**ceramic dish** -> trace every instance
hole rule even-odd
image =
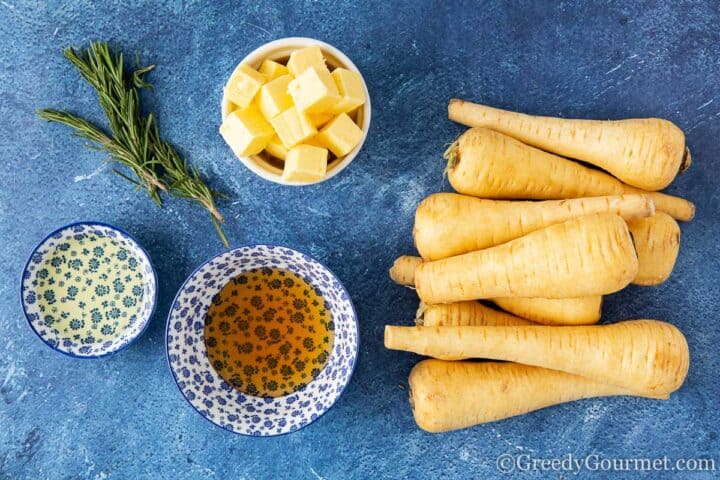
[[[62,227],[50,234],[36,246],[26,264],[21,281],[21,303],[30,327],[48,346],[71,357],[96,358],[122,350],[140,336],[147,326],[155,308],[157,293],[157,279],[148,254],[128,233],[109,225],[95,222],[79,222]]]
[[[246,167],[264,179],[280,184],[298,186],[319,183],[329,179],[338,174],[352,162],[362,147],[369,131],[371,116],[371,103],[367,86],[361,73],[352,61],[339,50],[331,45],[315,39],[300,37],[292,37],[276,40],[265,44],[253,51],[242,60],[239,65],[246,64],[257,69],[264,60],[269,59],[284,63],[294,50],[310,46],[319,46],[323,52],[327,62],[331,68],[342,67],[360,74],[365,90],[366,103],[350,115],[364,132],[359,144],[348,154],[327,164],[327,172],[324,178],[311,182],[298,182],[283,180],[282,175],[282,166],[261,154],[248,157],[242,156],[238,157]],[[230,112],[230,102],[223,93],[221,109],[223,121]]]
[[[201,265],[185,282],[176,296],[167,322],[166,337],[167,358],[174,379],[185,398],[203,417],[221,427],[236,433],[253,436],[271,436],[293,432],[311,423],[328,410],[340,396],[352,376],[358,353],[358,326],[354,307],[346,290],[329,269],[308,255],[286,247],[267,245],[248,245],[220,254]],[[295,272],[316,288],[325,300],[335,326],[333,347],[326,365],[318,377],[302,389],[289,395],[273,398],[253,397],[236,390],[221,379],[209,362],[204,339],[205,318],[212,299],[230,279],[244,272],[259,267],[277,267]]]

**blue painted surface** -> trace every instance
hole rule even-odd
[[[0,478],[442,478],[493,478],[496,458],[501,453],[554,457],[565,455],[713,457],[720,463],[718,432],[718,297],[718,207],[720,91],[720,17],[716,2],[583,5],[549,2],[465,4],[456,3],[378,2],[356,7],[355,2],[240,4],[177,2],[34,2],[3,0],[0,13],[0,233]],[[464,431],[434,437],[415,428],[407,401],[406,376],[418,357],[382,348],[383,324],[410,322],[417,302],[412,291],[393,286],[385,273],[395,255],[410,252],[412,211],[423,196],[449,187],[442,177],[441,151],[462,129],[446,120],[446,101],[454,95],[532,113],[607,118],[654,116],[670,118],[685,130],[695,163],[669,189],[697,201],[697,219],[683,226],[683,241],[676,269],[670,280],[658,288],[631,288],[607,298],[604,315],[607,322],[634,317],[666,318],[687,333],[693,361],[685,386],[667,402],[630,398],[587,400]],[[205,216],[193,205],[170,201],[162,211],[99,163],[102,155],[85,149],[63,127],[44,124],[33,116],[39,107],[66,107],[93,119],[101,119],[93,94],[60,55],[60,47],[106,38],[158,65],[145,104],[159,115],[163,131],[230,200],[221,205],[233,243],[276,242],[307,250],[334,270],[350,290],[361,321],[361,359],[350,386],[334,408],[313,425],[295,434],[273,439],[246,439],[213,427],[190,408],[174,386],[164,358],[163,332],[170,301],[188,273],[221,248]],[[265,41],[292,35],[316,37],[340,47],[363,71],[374,102],[373,125],[363,152],[347,170],[327,183],[307,188],[287,188],[259,180],[235,160],[217,133],[222,83],[238,61]],[[43,345],[27,327],[18,302],[19,277],[27,252],[53,228],[77,219],[98,219],[126,229],[147,247],[160,277],[159,309],[142,339],[121,354],[91,362],[66,358]],[[610,474],[584,472],[578,478],[604,478]],[[712,478],[708,472],[687,478]]]

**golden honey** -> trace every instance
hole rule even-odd
[[[334,325],[324,300],[317,290],[296,273],[284,269],[264,267],[245,272],[233,278],[214,296],[205,321],[204,337],[209,360],[215,370],[227,383],[243,393],[264,397],[279,397],[302,389],[322,371],[330,355],[333,342]]]

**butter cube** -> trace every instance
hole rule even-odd
[[[363,130],[345,113],[341,113],[323,128],[314,139],[316,143],[326,147],[338,157],[344,156],[351,152],[358,144],[361,140],[363,136]]]
[[[325,177],[327,168],[327,161],[328,153],[327,149],[309,145],[299,145],[288,151],[282,176],[283,179],[289,181],[301,181],[305,182],[319,180]]]
[[[288,74],[279,77],[267,83],[261,87],[257,100],[258,106],[267,120],[270,120],[293,105],[292,97],[287,93],[288,85],[292,80],[292,76]]]
[[[237,105],[240,109],[244,109],[248,107],[257,93],[265,82],[266,77],[249,66],[243,64],[238,67],[237,71],[233,74],[225,87],[226,94],[230,101]]]
[[[274,134],[273,130],[271,126],[257,109],[252,107],[244,110],[237,110],[228,115],[223,122],[220,128],[220,133],[226,142],[238,156],[245,156],[254,155],[262,151],[266,146]]]
[[[321,69],[311,66],[305,70],[302,74],[290,82],[288,89],[297,108],[301,111],[308,113],[323,113],[333,110],[334,106],[340,101],[340,95],[333,79],[327,68],[323,66]]]
[[[327,148],[319,139],[319,132],[318,134],[310,138],[305,140],[303,143],[305,145],[310,145],[322,148]]]
[[[270,120],[272,126],[285,147],[289,149],[311,137],[317,133],[317,129],[306,115],[298,110],[296,107],[291,107]]]
[[[317,127],[318,129],[334,118],[335,115],[331,113],[316,113],[314,114],[307,114],[313,124]]]
[[[342,68],[336,68],[331,74],[341,97],[333,109],[334,113],[349,112],[365,103],[365,90],[360,75],[356,72]]]
[[[319,69],[323,68],[327,68],[320,47],[316,46],[312,46],[296,50],[292,52],[287,63],[287,67],[291,74],[296,77],[303,73],[308,67],[314,67]]]
[[[267,80],[270,81],[275,79],[279,77],[290,73],[287,67],[279,63],[272,60],[266,59],[261,65],[259,69],[260,73],[266,76]]]
[[[281,160],[285,160],[288,151],[283,144],[276,134],[269,142],[265,147],[265,151],[269,154]]]

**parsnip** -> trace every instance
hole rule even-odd
[[[665,281],[671,274],[678,256],[680,241],[680,228],[673,218],[659,211],[655,216],[628,221],[628,225],[631,232],[638,256],[639,270],[633,283],[639,285],[656,285]]]
[[[389,271],[390,278],[397,284],[405,286],[414,287],[415,285],[415,272],[418,266],[423,263],[422,258],[414,256],[404,255],[397,258],[394,262]]]
[[[427,327],[403,327],[387,326],[385,330],[385,346],[390,349],[408,351],[445,360],[476,358],[511,361],[565,372],[586,377],[592,380],[620,387],[644,396],[664,397],[678,389],[684,381],[689,367],[689,353],[685,337],[677,328],[668,323],[652,320],[635,320],[606,325],[555,327],[547,326]]]
[[[597,213],[615,213],[628,220],[650,216],[655,212],[653,203],[648,197],[636,194],[535,202],[525,201],[501,201],[480,199],[475,197],[450,193],[438,193],[429,196],[419,204],[416,211],[413,233],[416,247],[424,260],[434,260],[482,249],[503,243],[542,228],[580,216]]]
[[[682,131],[670,121],[656,118],[630,119],[609,121],[570,119],[527,115],[472,103],[457,99],[451,99],[448,110],[450,119],[471,127],[485,127],[512,137],[522,142],[557,154],[591,163],[609,172],[626,183],[650,191],[660,190],[668,186],[679,172],[685,170],[691,162],[690,152],[685,145],[685,137]]]
[[[521,325],[535,325],[535,323],[516,316],[486,306],[476,301],[467,301],[448,304],[428,305],[421,304],[416,321],[417,325],[432,326],[498,326]]]
[[[638,270],[637,258],[627,226],[622,218],[613,214],[595,214],[576,218],[538,230],[501,245],[444,259],[419,264],[415,271],[415,286],[421,300],[427,304],[448,303],[465,300],[515,297],[570,298],[611,293],[622,289],[634,279]]]
[[[552,325],[582,325],[595,323],[601,319],[602,296],[597,295],[575,298],[553,299],[544,298],[504,297],[489,299],[506,311],[541,324]],[[400,256],[394,263],[389,272],[392,280],[401,285],[414,286],[415,269],[422,263],[421,257],[407,256]],[[456,304],[446,304],[451,306]]]
[[[560,299],[511,297],[492,298],[492,301],[504,310],[523,318],[545,325],[588,325],[597,323],[601,319],[602,307],[602,295]]]
[[[430,359],[418,363],[409,375],[410,399],[414,417],[419,427],[429,432],[444,432],[503,419],[554,405],[585,398],[618,395],[638,395],[623,388],[559,371],[513,363],[483,362],[452,362]]]
[[[476,127],[468,130],[446,151],[445,156],[448,161],[447,173],[451,184],[456,191],[463,194],[492,199],[531,199],[544,200],[638,193],[647,195],[652,199],[656,209],[667,213],[679,220],[690,220],[694,215],[694,205],[687,200],[657,192],[649,192],[624,184],[606,173],[535,148],[503,134],[484,128]]]

